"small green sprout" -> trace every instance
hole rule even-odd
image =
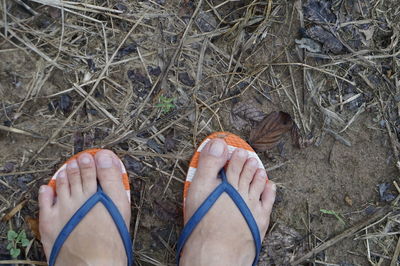
[[[7,248],[7,250],[9,250],[11,257],[15,259],[21,254],[21,250],[20,247],[26,247],[29,245],[30,241],[27,239],[26,234],[24,230],[22,230],[18,233],[12,230],[9,230],[7,234],[8,243]]]
[[[161,108],[163,113],[167,113],[172,110],[171,109],[175,108],[175,104],[174,106],[173,101],[176,99],[174,98],[169,98],[162,95],[161,95],[159,99],[159,103],[155,106]]]
[[[338,220],[340,222],[345,225],[345,222],[344,221],[338,213],[332,210],[320,209],[320,210],[322,213],[331,215],[335,216]]]

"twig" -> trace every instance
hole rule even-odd
[[[391,130],[389,123],[387,119],[385,119],[385,125],[388,133],[392,148],[395,158],[396,161],[395,164],[398,170],[400,171],[400,161],[399,152],[397,148],[398,140],[395,139]]]
[[[312,249],[312,250],[301,257],[292,262],[291,265],[298,265],[309,259],[324,250],[339,242],[344,239],[349,237],[353,235],[358,231],[371,223],[372,223],[377,220],[384,216],[392,210],[392,208],[388,207],[384,207],[380,209],[377,212],[367,219],[358,223],[355,225],[347,229],[343,232],[339,234],[320,245]]]
[[[26,3],[21,0],[13,0],[16,2],[20,5],[30,13],[32,14],[30,15],[37,16],[39,13],[34,10]]]
[[[27,136],[33,137],[33,138],[46,139],[46,137],[44,137],[36,133],[33,133],[23,130],[13,127],[9,127],[1,125],[0,126],[0,130],[7,131],[7,132],[19,134]]]
[[[26,164],[30,164],[38,154],[40,154],[48,144],[56,138],[62,129],[83,106],[91,95],[92,95],[107,71],[110,64],[113,60],[117,54],[119,50],[128,38],[130,35],[135,29],[141,20],[143,19],[144,15],[137,21],[137,23],[133,25],[129,32],[125,35],[124,39],[122,40],[117,48],[106,65],[103,69],[93,86],[89,93],[87,95],[80,103],[63,122],[60,127],[58,127],[52,135],[39,149],[31,158]]]
[[[95,98],[89,95],[88,94],[87,92],[82,89],[82,85],[79,85],[75,84],[73,85],[77,93],[83,97],[83,98],[88,97],[88,101],[91,105],[102,113],[114,123],[114,124],[119,125],[120,125],[120,123],[115,117],[99,104],[97,100],[95,100]]]
[[[341,136],[337,133],[330,129],[326,128],[324,130],[330,134],[332,136],[338,141],[343,144],[349,147],[351,147],[351,142],[346,139],[345,138]]]
[[[8,33],[6,32],[8,32],[8,28],[7,13],[7,5],[6,0],[1,1],[3,2],[3,16],[4,24],[3,22],[4,28],[4,35],[7,40],[8,35],[7,37]]]
[[[173,55],[162,73],[157,80],[153,85],[150,91],[147,95],[145,99],[141,104],[137,110],[136,114],[135,115],[136,119],[140,115],[143,108],[147,103],[154,90],[165,83],[165,81],[170,69],[174,63],[177,57],[183,46],[185,40],[190,28],[193,23],[194,19],[197,15],[202,5],[203,0],[200,0],[197,4],[197,6],[188,23],[183,34],[177,47]]]
[[[47,262],[38,261],[26,260],[0,260],[0,264],[3,265],[17,264],[26,265],[48,265]]]
[[[13,176],[29,174],[36,173],[40,173],[53,171],[53,169],[43,169],[41,170],[33,170],[17,172],[4,173],[0,173],[0,177],[7,176]]]
[[[399,236],[395,251],[392,258],[390,265],[390,266],[394,266],[398,265],[397,263],[400,253],[400,238]]]
[[[300,66],[314,70],[319,71],[325,74],[335,77],[344,81],[354,86],[356,86],[356,83],[345,78],[337,75],[328,71],[315,67],[301,63],[298,63],[295,62],[291,63],[273,63],[270,65],[276,65],[280,66],[289,65],[295,65]]]
[[[63,69],[60,65],[48,56],[41,51],[34,45],[29,41],[27,40],[25,40],[17,35],[13,30],[9,29],[8,30],[8,31],[10,34],[12,36],[22,43],[27,47],[36,53],[43,58],[48,62],[54,66],[61,70]],[[3,23],[0,24],[3,26]]]
[[[286,161],[282,163],[280,163],[278,164],[273,166],[266,169],[266,173],[267,172],[273,171],[280,168],[288,163],[290,161]]]

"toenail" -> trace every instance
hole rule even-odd
[[[66,172],[67,171],[63,170],[58,174],[58,178],[62,179],[66,178]]]
[[[213,156],[218,157],[222,155],[224,151],[224,144],[220,141],[214,141],[211,146],[209,150],[209,154],[211,154]]]
[[[119,168],[121,167],[121,163],[120,160],[113,158],[113,162],[116,167]]]
[[[271,189],[274,191],[278,190],[277,189],[277,187],[275,183],[272,183]]]
[[[259,173],[260,177],[265,178],[266,178],[267,175],[265,170],[263,169],[258,171],[260,172]]]
[[[110,155],[106,154],[100,154],[98,158],[99,167],[102,168],[111,168],[113,163],[112,157]]]
[[[85,154],[83,156],[82,154],[79,158],[79,162],[85,165],[86,165],[90,164],[91,160],[89,155]]]
[[[239,157],[243,158],[247,158],[248,154],[246,150],[239,148],[237,154]]]
[[[39,190],[39,193],[43,193],[47,190],[47,186],[43,185],[42,185]]]
[[[76,160],[73,160],[68,163],[68,167],[73,168],[75,169],[79,167]]]
[[[249,163],[250,168],[251,167],[253,167],[257,166],[258,163],[256,159],[252,158],[251,158],[248,163]]]

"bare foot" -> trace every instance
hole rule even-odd
[[[56,180],[56,189],[57,195],[56,199],[52,188],[48,186],[41,186],[39,193],[39,205],[40,209],[39,224],[42,242],[46,256],[49,260],[52,247],[59,233],[72,216],[97,190],[97,182],[99,182],[104,191],[113,201],[118,208],[125,221],[127,228],[129,228],[131,211],[130,204],[122,183],[120,161],[114,153],[108,150],[101,150],[94,156],[88,153],[84,153],[78,157],[78,160],[73,160],[68,163],[66,171],[60,172]],[[61,249],[56,261],[56,265],[127,265],[127,259],[122,240],[110,215],[102,204],[98,203],[83,219],[72,232]]]
[[[200,265],[230,265],[251,265],[255,257],[255,244],[249,228],[238,208],[227,194],[223,193],[217,201],[194,230],[183,248],[182,256],[180,260],[181,265],[189,265],[193,266]],[[262,240],[268,228],[271,211],[275,199],[276,185],[270,181],[266,182],[266,172],[262,169],[257,169],[257,160],[253,158],[247,159],[247,152],[241,149],[236,149],[226,169],[227,178],[230,184],[237,189],[251,211],[259,228]],[[185,215],[185,224],[200,205],[221,182],[217,175],[227,161],[228,151],[226,143],[222,140],[217,138],[210,141],[201,152],[196,174],[189,188],[186,204]]]

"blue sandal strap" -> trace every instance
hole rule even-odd
[[[249,227],[254,240],[256,255],[255,253],[255,258],[252,265],[254,266],[257,265],[258,260],[261,249],[262,244],[260,236],[260,232],[256,222],[250,210],[245,202],[241,196],[233,186],[228,183],[227,182],[227,187],[225,191],[231,198],[239,209],[247,223],[248,227]]]
[[[118,230],[122,240],[125,250],[127,257],[128,266],[131,266],[133,263],[132,244],[129,232],[127,228],[124,220],[118,209],[109,196],[107,196],[103,191],[99,184],[98,186],[97,192],[88,199],[75,213],[66,224],[61,231],[55,241],[50,254],[49,262],[49,266],[55,265],[56,260],[59,253],[64,243],[68,237],[75,228],[80,222],[87,214],[97,203],[101,202],[107,210],[111,216]]]
[[[184,227],[178,240],[177,247],[177,259],[178,259],[177,263],[179,266],[179,262],[180,254],[184,246],[184,245],[194,229],[206,214],[209,211],[216,201],[224,191],[225,187],[224,183],[219,184],[209,196],[199,207],[189,220]]]
[[[200,206],[185,225],[180,236],[178,240],[177,247],[177,266],[179,264],[181,253],[186,242],[195,228],[215,203],[220,196],[225,192],[229,195],[240,211],[246,221],[248,225],[254,240],[256,251],[255,259],[252,264],[253,266],[257,265],[258,259],[260,253],[261,247],[261,241],[259,229],[255,220],[250,210],[245,202],[241,196],[237,191],[232,185],[228,183],[225,171],[222,168],[219,174],[220,178],[221,176],[222,181],[206,199]]]

